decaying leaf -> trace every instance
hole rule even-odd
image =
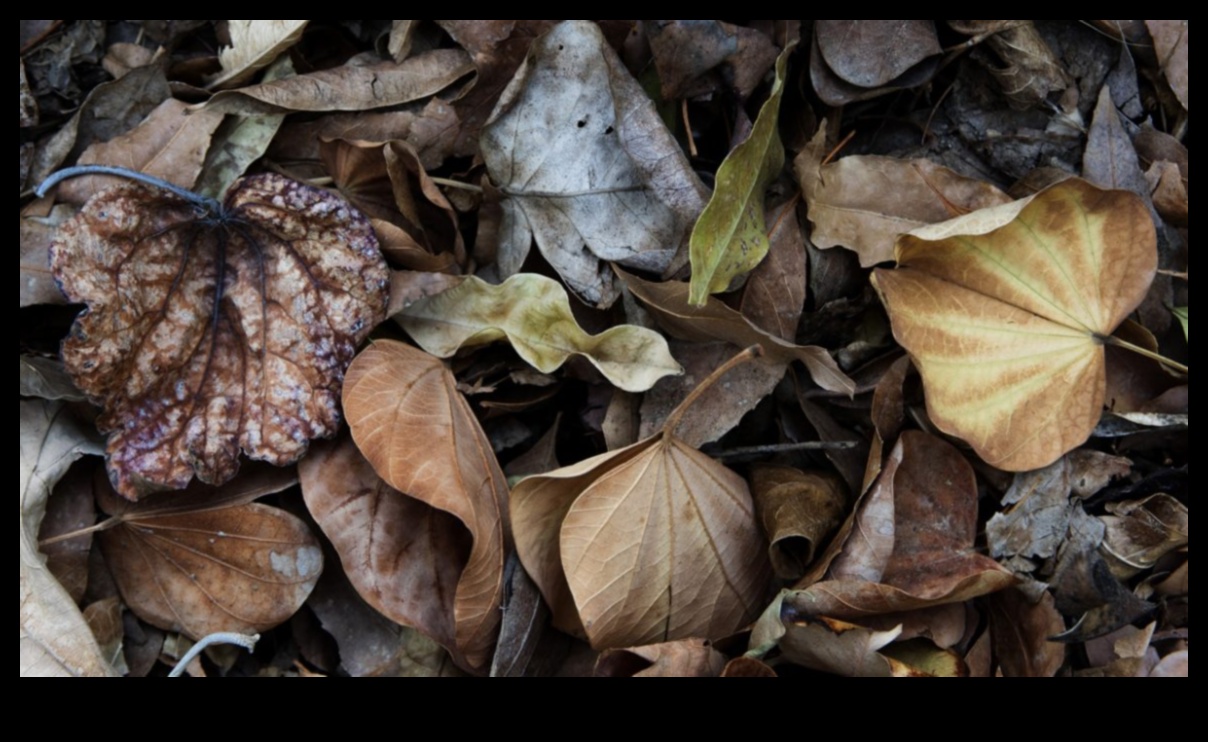
[[[1026,200],[978,212],[903,236],[897,243],[897,270],[878,269],[872,279],[888,310],[896,339],[908,350],[923,379],[929,416],[941,430],[965,439],[991,465],[1013,471],[1041,468],[1086,440],[1101,415],[1105,384],[1103,341],[1143,299],[1155,273],[1157,259],[1153,223],[1143,205],[1133,193],[1100,190],[1081,180],[1070,178]]]
[[[803,616],[825,616],[853,620],[865,615],[895,612],[962,601],[1009,587],[1017,579],[994,561],[979,553],[974,543],[977,530],[977,488],[972,468],[951,443],[919,431],[903,431],[879,478],[866,497],[857,518],[857,526],[828,571],[825,580],[787,594],[783,605]]]
[[[661,335],[648,329],[630,325],[614,326],[596,336],[588,335],[575,321],[565,289],[556,281],[536,274],[516,274],[497,287],[473,276],[440,294],[414,302],[394,317],[423,349],[441,358],[449,358],[461,348],[507,339],[525,361],[544,373],[551,373],[573,355],[585,356],[611,383],[629,392],[647,391],[661,377],[682,373]]]
[[[705,202],[705,190],[643,90],[626,69],[597,26],[589,21],[564,21],[534,42],[529,56],[503,94],[484,130],[480,147],[491,177],[505,195],[497,259],[502,277],[518,273],[534,238],[541,252],[572,290],[594,305],[610,306],[620,294],[605,260],[658,273],[668,268]]]
[[[662,98],[668,101],[708,94],[724,86],[733,88],[740,99],[747,99],[776,60],[777,50],[767,35],[756,29],[715,20],[655,20],[643,22],[643,28],[649,41],[655,67],[658,73]],[[720,74],[707,74],[723,65]]]
[[[987,603],[995,653],[1004,677],[1052,677],[1064,664],[1066,653],[1065,645],[1049,640],[1065,630],[1064,620],[1055,608],[1052,595],[1043,591],[1038,601],[1032,602],[1019,589],[1007,589],[990,596]]]
[[[732,632],[758,613],[769,572],[750,494],[744,479],[675,437],[676,418],[674,414],[662,432],[623,449],[602,454],[560,469],[521,480],[513,492],[511,512],[518,554],[553,610],[555,626],[572,633],[586,635],[595,648],[624,647],[695,637],[716,638]]]
[[[1188,106],[1188,20],[1146,20],[1145,23],[1153,39],[1158,61],[1167,80],[1185,110]]]
[[[305,20],[230,20],[227,24],[232,46],[221,48],[218,57],[223,71],[208,81],[206,86],[213,89],[233,87],[251,78],[257,72],[272,63],[277,56],[298,41],[309,21]]]
[[[690,239],[691,275],[689,304],[703,306],[708,295],[727,291],[733,280],[747,273],[762,261],[770,248],[764,221],[764,197],[768,184],[779,175],[784,163],[784,150],[778,131],[780,101],[783,91],[788,57],[795,46],[795,42],[784,49],[777,59],[775,79],[768,99],[762,106],[749,136],[730,152],[717,170],[715,189],[692,230]]]
[[[108,676],[116,673],[105,659],[75,603],[47,569],[36,545],[37,536],[52,487],[67,471],[73,461],[83,455],[100,452],[85,430],[72,419],[63,404],[38,400],[22,400],[20,404],[20,492],[21,508],[20,581],[20,676]]]
[[[1188,508],[1169,495],[1157,494],[1141,500],[1107,504],[1109,515],[1099,516],[1107,528],[1101,550],[1109,557],[1109,565],[1113,567],[1113,573],[1122,578],[1131,577],[1142,570],[1153,567],[1159,559],[1174,550],[1188,544]]]
[[[825,473],[807,472],[783,465],[764,464],[753,467],[751,475],[752,493],[765,531],[769,537],[769,557],[777,576],[786,580],[799,579],[813,560],[816,550],[841,523],[846,497],[838,478]]]
[[[1025,109],[1043,104],[1051,92],[1063,90],[1073,84],[1070,75],[1030,20],[1012,20],[1008,21],[948,21],[949,25],[959,32],[985,37],[986,43],[1000,59],[993,61],[983,60],[988,71],[999,83],[1010,105],[1018,109]]]
[[[116,496],[102,474],[95,483],[100,508],[120,522],[99,535],[103,551],[126,604],[142,619],[165,630],[182,632],[194,640],[215,632],[257,633],[276,626],[296,613],[311,592],[323,568],[323,556],[317,539],[301,519],[280,509],[250,501],[296,483],[293,471],[257,464],[248,466],[238,478],[219,488],[195,483],[182,492],[168,493],[135,504]]]
[[[814,23],[814,43],[810,45],[810,79],[820,98],[829,105],[839,106],[925,83],[939,66],[941,50],[932,20],[824,20]]]
[[[841,246],[856,252],[864,267],[894,259],[893,246],[898,235],[925,225],[945,221],[975,210],[1009,202],[1011,198],[990,183],[966,177],[926,159],[904,159],[872,155],[847,156],[823,165],[827,153],[826,130],[824,125],[794,161],[794,171],[803,191],[813,229],[810,235],[811,243],[821,248]]]
[[[133,184],[98,193],[58,234],[50,252],[53,271],[69,299],[89,305],[62,346],[63,359],[79,387],[105,408],[97,426],[108,433],[109,473],[119,494],[132,499],[153,490],[183,488],[195,474],[206,483],[221,483],[235,475],[239,452],[283,466],[303,455],[310,438],[332,436],[338,422],[338,398],[343,372],[360,340],[385,316],[388,275],[368,221],[335,195],[273,174],[246,177],[229,192],[223,205],[204,203],[207,212],[199,213],[199,202],[165,190]]]
[[[901,627],[878,631],[835,619],[825,618],[814,620],[797,618],[785,622],[785,633],[779,642],[781,652],[788,661],[816,670],[851,677],[890,677],[894,674],[888,659],[878,651],[889,645],[901,634]]]
[[[344,407],[355,442],[378,476],[397,493],[360,477],[350,482],[327,483],[318,493],[307,494],[308,501],[318,503],[316,517],[334,540],[356,586],[366,600],[395,620],[414,624],[455,650],[454,659],[473,671],[484,671],[490,662],[500,622],[504,560],[510,539],[505,513],[508,498],[507,483],[483,431],[457,388],[453,375],[440,360],[400,342],[384,340],[369,346],[349,367],[343,394]],[[409,594],[406,589],[417,584],[443,586],[432,599]],[[435,560],[433,564],[409,564],[400,559],[414,540],[425,547],[407,558]],[[365,530],[382,529],[382,538],[365,540]],[[427,517],[427,525],[416,524],[416,517]],[[421,608],[425,613],[422,624],[416,617]],[[389,507],[389,512],[378,515],[378,507]],[[412,525],[401,518],[409,513]]]
[[[726,665],[726,658],[704,639],[684,639],[676,641],[622,649],[610,649],[602,652],[596,664],[595,675],[602,677],[718,677]]]

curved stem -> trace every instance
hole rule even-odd
[[[663,427],[663,435],[673,435],[675,430],[687,409],[712,385],[734,367],[749,360],[763,355],[763,348],[759,345],[752,345],[737,354],[716,369],[693,389],[668,416]]]
[[[120,517],[112,516],[105,520],[96,524],[52,537],[47,538],[39,541],[37,546],[40,548],[53,544],[101,531],[107,530],[117,525],[123,521]]]
[[[233,632],[220,632],[206,635],[190,648],[170,672],[168,677],[180,677],[186,669],[188,664],[202,651],[210,645],[223,643],[236,645],[252,651],[260,638],[260,634],[241,634]]]
[[[1103,342],[1124,348],[1156,361],[1184,375],[1188,375],[1188,367],[1185,365],[1167,358],[1147,349],[1125,341],[1113,336],[1104,336]]]
[[[221,206],[217,200],[200,195],[162,179],[126,168],[101,165],[85,165],[63,169],[51,175],[39,185],[36,191],[37,197],[42,197],[51,188],[66,179],[86,175],[106,175],[123,177],[167,190],[194,204],[216,213],[221,210]]]

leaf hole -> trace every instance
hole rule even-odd
[[[584,119],[580,119],[577,123],[577,128],[581,128],[585,127],[587,123],[587,118],[582,118]]]
[[[614,127],[610,126],[607,126],[604,133],[608,135],[612,134],[614,131]]]

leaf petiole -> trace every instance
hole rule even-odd
[[[48,190],[64,180],[85,175],[106,175],[123,177],[167,190],[196,205],[214,213],[220,213],[223,207],[217,200],[198,194],[162,179],[123,167],[100,165],[85,165],[67,168],[54,173],[41,183],[35,192],[38,197],[43,197]]]
[[[1147,349],[1128,342],[1113,336],[1101,336],[1102,342],[1124,348],[1156,361],[1184,375],[1188,375],[1188,368],[1186,365],[1179,363]]]

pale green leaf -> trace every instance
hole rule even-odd
[[[778,115],[788,57],[795,45],[789,44],[777,59],[775,80],[769,97],[760,110],[749,137],[730,152],[717,170],[715,190],[694,228],[690,240],[690,257],[692,269],[689,302],[695,306],[704,306],[707,295],[726,291],[734,278],[753,269],[768,252],[769,244],[765,231],[764,196],[768,185],[778,174],[784,165],[784,150],[778,132]]]
[[[575,322],[566,291],[557,281],[535,274],[516,274],[497,287],[473,276],[452,289],[415,302],[394,317],[426,352],[447,359],[463,347],[507,339],[523,359],[545,374],[554,371],[573,354],[584,355],[609,381],[627,392],[646,391],[661,377],[683,373],[671,355],[664,337],[649,329],[622,324],[592,337]]]
[[[1188,307],[1176,307],[1171,310],[1177,319],[1178,318],[1182,325],[1185,334],[1185,338],[1187,337],[1188,327]]]

